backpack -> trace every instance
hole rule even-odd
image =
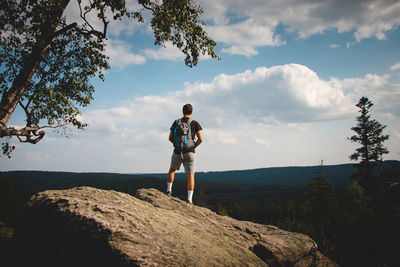
[[[191,129],[191,125],[192,119],[189,118],[187,122],[186,120],[185,122],[181,119],[176,120],[176,125],[172,132],[172,135],[174,143],[174,147],[180,152],[190,149],[194,147],[194,141],[192,138]]]

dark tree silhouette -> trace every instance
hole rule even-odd
[[[352,178],[360,182],[360,184],[364,187],[366,191],[370,191],[374,188],[378,190],[377,186],[380,184],[379,177],[373,173],[381,164],[383,154],[389,153],[388,149],[382,144],[389,139],[389,135],[384,135],[383,131],[386,127],[385,125],[381,125],[378,121],[371,119],[370,113],[373,103],[366,97],[362,97],[356,106],[359,108],[360,116],[356,117],[357,122],[356,126],[351,128],[356,134],[348,138],[353,142],[362,145],[356,149],[354,153],[350,155],[350,160],[361,161],[355,165],[357,172],[353,174]]]
[[[313,235],[319,246],[319,248],[324,254],[328,255],[332,245],[330,238],[334,229],[334,220],[337,209],[337,199],[334,186],[332,184],[326,177],[323,165],[323,161],[321,161],[320,168],[316,176],[312,178],[313,181],[308,183],[307,185],[309,189],[305,194],[307,206],[309,210],[309,219],[314,228]]]

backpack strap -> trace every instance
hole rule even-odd
[[[191,124],[192,120],[193,119],[189,118],[188,122],[187,122],[189,126],[188,128],[188,132],[186,136],[185,137],[185,143],[187,147],[188,145],[188,137],[189,135],[191,139],[192,138],[191,133]]]
[[[187,124],[188,122],[189,128],[190,129],[191,128],[191,124],[193,120],[190,118],[189,117]]]
[[[177,132],[179,125],[181,119],[176,119],[174,125],[175,123],[175,128],[173,130],[172,135],[173,133],[174,146],[178,148],[179,150],[179,143],[177,139]]]

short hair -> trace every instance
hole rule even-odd
[[[184,115],[191,115],[193,110],[193,108],[191,104],[188,104],[184,105],[182,110]]]

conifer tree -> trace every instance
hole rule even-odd
[[[382,161],[383,154],[389,153],[388,149],[382,144],[389,139],[389,135],[384,135],[383,132],[386,126],[371,118],[370,113],[373,103],[366,97],[361,97],[356,107],[359,107],[360,116],[356,117],[357,122],[357,126],[350,128],[356,133],[349,138],[352,142],[360,144],[361,146],[355,150],[355,152],[348,157],[352,160],[361,161],[355,165],[357,172],[353,174],[352,178],[360,182],[360,183],[368,192],[380,182],[378,176],[374,175],[374,170]]]
[[[323,165],[323,161],[321,161],[320,168],[316,176],[312,178],[313,182],[306,183],[310,190],[305,194],[306,198],[306,202],[310,211],[309,218],[314,229],[313,232],[313,237],[317,242],[322,252],[326,255],[328,255],[331,248],[331,242],[330,237],[332,234],[334,227],[334,219],[337,207],[337,200],[334,186],[332,184],[326,177]]]

